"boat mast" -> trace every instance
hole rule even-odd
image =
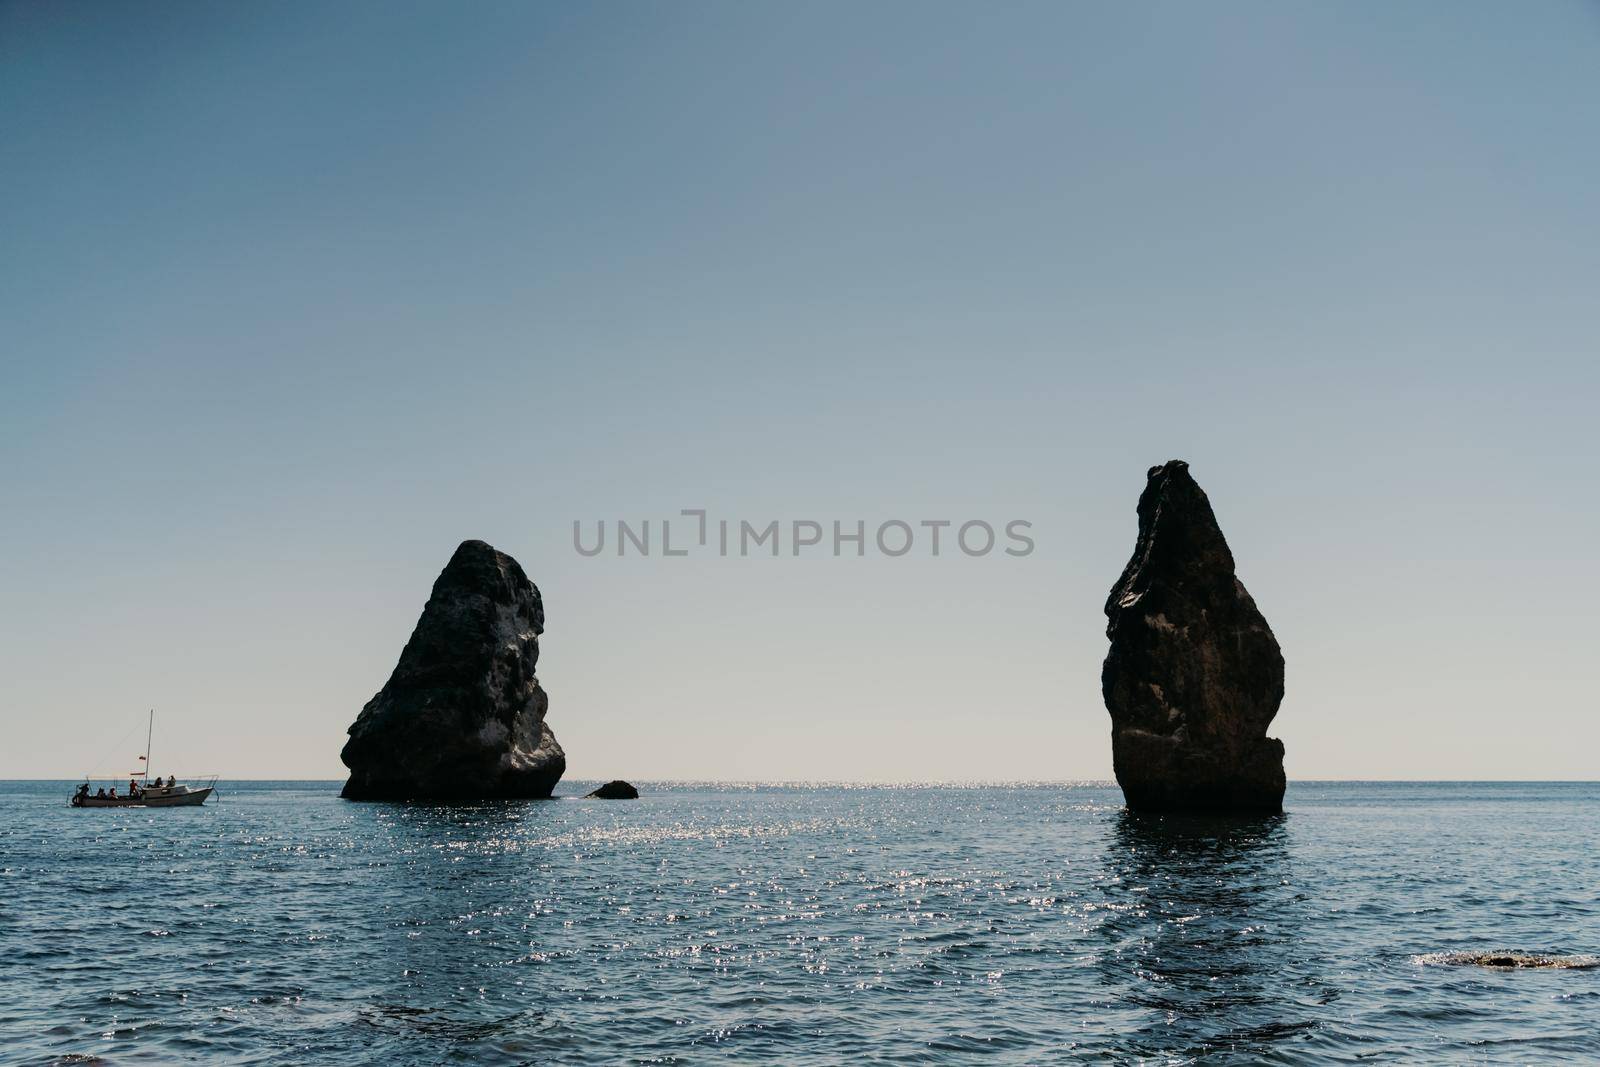
[[[143,780],[146,785],[148,784],[148,773],[150,765],[149,755],[151,750],[151,743],[153,736],[153,707],[149,713],[149,720],[147,726],[147,743],[145,756],[144,760],[145,764]]]

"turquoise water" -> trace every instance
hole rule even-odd
[[[641,802],[558,801],[461,806],[346,804],[334,783],[229,783],[204,809],[81,811],[66,806],[72,783],[0,782],[0,1061],[9,1062],[446,1063],[1064,1063],[1108,1058],[1175,1063],[1392,1061],[1589,1063],[1600,1059],[1600,969],[1501,971],[1429,964],[1430,953],[1503,949],[1571,954],[1600,953],[1600,784],[1293,784],[1284,818],[1250,821],[1136,819],[1123,814],[1117,790],[1103,786],[876,788],[649,785]]]

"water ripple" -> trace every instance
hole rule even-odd
[[[0,1021],[8,1062],[67,1063],[182,1060],[233,1063],[611,1063],[1064,1062],[1143,1059],[1171,1063],[1600,1059],[1595,1012],[1600,1009],[1600,787],[1577,785],[1294,785],[1287,816],[1266,820],[1138,819],[1122,811],[1116,791],[1097,784],[935,787],[655,785],[640,802],[490,803],[464,806],[343,804],[330,783],[241,784],[219,806],[163,812],[69,810],[70,784],[0,783]],[[1546,967],[1434,967],[1513,952],[1552,958]]]

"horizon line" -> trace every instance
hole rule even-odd
[[[691,778],[645,778],[623,779],[630,782],[663,785],[789,786],[884,787],[930,787],[951,786],[968,788],[985,787],[1114,787],[1119,784],[1112,779],[793,779]],[[1600,779],[1468,778],[1288,778],[1288,784],[1600,784]],[[346,780],[346,776],[334,778],[269,778],[253,777],[233,778],[218,774],[218,780],[240,783],[295,782],[340,784]],[[56,782],[100,778],[110,780],[123,775],[80,775],[5,779],[0,782]],[[576,775],[562,781],[603,782],[617,779]]]

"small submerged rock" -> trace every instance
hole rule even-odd
[[[620,780],[613,780],[603,785],[585,796],[589,798],[610,799],[637,799],[639,795],[638,790],[628,782]]]
[[[1476,966],[1503,969],[1535,968],[1554,969],[1582,969],[1600,966],[1600,956],[1590,955],[1557,955],[1511,952],[1476,953],[1470,952],[1447,952],[1427,954],[1417,957],[1417,961],[1422,964],[1456,966]]]

